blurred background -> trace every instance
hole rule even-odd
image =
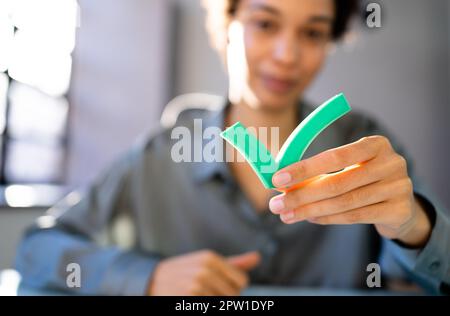
[[[67,192],[86,185],[119,154],[128,149],[135,139],[157,124],[166,103],[177,95],[193,92],[204,92],[225,95],[227,88],[226,77],[218,57],[209,46],[204,24],[204,13],[198,0],[0,0],[0,270],[12,267],[15,248],[24,228]],[[308,100],[319,104],[338,92],[344,91],[354,107],[368,113],[382,121],[404,146],[413,159],[416,172],[446,207],[450,208],[449,180],[450,172],[450,2],[446,0],[396,0],[392,1],[375,1],[382,6],[382,28],[370,29],[361,20],[355,21],[353,41],[337,47],[319,78],[307,92]]]

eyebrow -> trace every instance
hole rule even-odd
[[[327,15],[314,15],[316,16],[312,16],[309,20],[310,23],[334,23],[334,19],[331,17]]]
[[[281,12],[277,9],[271,6],[263,4],[252,4],[250,7],[250,11],[256,11],[260,10],[275,15],[281,15]],[[334,18],[329,16],[330,15],[312,15],[308,20],[309,23],[332,23],[334,22]]]
[[[272,14],[277,15],[281,15],[280,11],[273,7],[268,5],[262,4],[253,4],[250,6],[250,10],[252,11],[256,11],[260,10],[265,11]]]

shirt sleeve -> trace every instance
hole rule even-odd
[[[131,151],[119,159],[94,182],[84,193],[72,192],[48,211],[27,231],[18,248],[16,259],[16,268],[22,276],[22,285],[74,292],[85,295],[144,295],[153,272],[160,259],[159,255],[142,251],[134,245],[127,250],[122,247],[103,241],[106,234],[115,216],[126,209],[130,211],[133,219],[133,204],[130,198],[132,187],[132,177],[135,172],[140,172],[135,161],[142,158],[144,150],[143,144],[137,144]],[[79,287],[68,287],[67,279],[69,275],[68,266],[72,263],[79,264],[81,274]]]
[[[432,231],[429,239],[427,243],[423,248],[415,249],[408,247],[397,241],[385,239],[384,242],[386,251],[392,255],[407,274],[411,280],[422,286],[427,293],[432,294],[450,294],[449,288],[450,280],[450,227],[449,212],[433,194],[417,178],[413,179],[414,186],[414,193],[423,206],[432,225]]]
[[[409,175],[413,183],[414,193],[424,208],[432,225],[432,230],[431,235],[426,245],[420,249],[413,249],[404,245],[399,241],[383,238],[382,243],[382,252],[380,257],[381,269],[384,274],[393,276],[397,276],[401,275],[421,286],[428,294],[450,294],[449,290],[450,280],[450,213],[439,200],[416,174],[412,160],[408,154],[389,131],[379,123],[374,120],[362,116],[357,119],[358,123],[350,131],[351,137],[355,138],[360,137],[374,135],[382,135],[388,138],[396,151],[405,158],[407,162]]]

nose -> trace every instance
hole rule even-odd
[[[291,66],[295,63],[298,58],[299,53],[299,49],[298,45],[295,40],[294,36],[287,34],[281,34],[276,40],[274,47],[273,53],[273,57],[275,61],[285,66]]]

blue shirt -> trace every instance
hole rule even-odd
[[[92,185],[82,192],[73,192],[52,208],[28,230],[18,250],[16,265],[26,285],[66,290],[67,264],[76,262],[81,268],[81,288],[71,290],[84,294],[143,295],[156,265],[164,258],[204,249],[213,250],[224,256],[235,255],[248,251],[259,250],[262,256],[261,264],[250,273],[251,284],[338,288],[365,288],[368,273],[366,269],[369,263],[380,263],[382,275],[387,279],[400,279],[415,282],[430,294],[443,293],[450,283],[450,227],[449,214],[414,176],[411,159],[407,158],[409,173],[413,181],[415,194],[423,203],[433,224],[431,238],[423,249],[409,249],[398,242],[380,237],[372,225],[320,226],[305,222],[289,225],[283,224],[278,217],[268,212],[256,212],[233,178],[225,162],[174,162],[171,157],[171,148],[177,140],[172,138],[173,127],[184,126],[193,132],[193,118],[202,119],[202,129],[215,126],[224,129],[224,120],[229,104],[225,99],[204,95],[199,102],[190,103],[189,98],[178,99],[177,106],[169,109],[176,119],[172,126],[158,127],[136,143],[131,149],[100,175]],[[385,135],[390,139],[396,151],[406,157],[406,153],[378,123],[359,112],[354,111],[330,126],[312,143],[304,157],[309,157],[328,149],[343,145],[370,135]],[[313,106],[299,102],[300,121],[313,111]]]

